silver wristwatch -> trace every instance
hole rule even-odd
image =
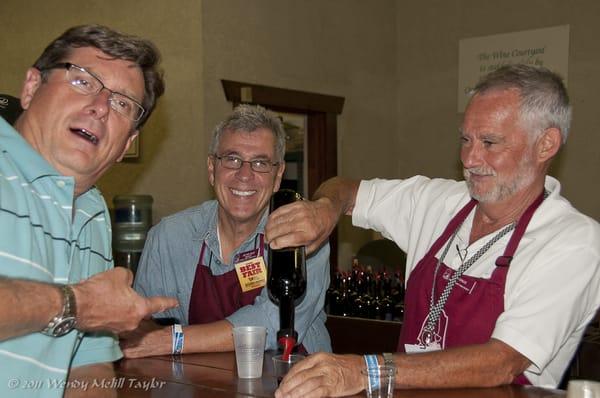
[[[57,314],[41,332],[52,337],[59,337],[65,335],[75,328],[76,322],[76,302],[74,293],[72,289],[69,285],[60,285],[59,287],[63,297],[63,307],[61,313]]]
[[[395,363],[394,361],[393,354],[388,352],[386,352],[382,354],[382,355],[384,359],[384,365],[386,366],[395,367]]]

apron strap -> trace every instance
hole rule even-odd
[[[201,249],[199,257],[199,264],[204,264],[203,259],[206,247],[205,241],[203,239]],[[210,267],[210,264],[209,265]]]
[[[516,251],[522,237],[525,233],[527,227],[534,213],[543,201],[545,197],[545,190],[536,199],[526,210],[519,220],[502,256],[499,256],[496,260],[495,265],[501,267],[508,267],[512,261],[514,254]]]
[[[264,246],[265,242],[264,241],[264,235],[263,233],[259,233],[258,235],[259,239],[259,254],[264,257],[264,251],[265,253]]]

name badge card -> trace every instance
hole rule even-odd
[[[264,287],[266,284],[267,276],[265,263],[263,257],[258,255],[258,250],[257,249],[239,254],[236,259],[235,267],[240,286],[243,292]]]

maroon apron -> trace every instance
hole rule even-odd
[[[246,292],[242,292],[235,268],[234,269],[221,275],[213,275],[210,269],[210,260],[208,266],[204,265],[203,261],[206,245],[203,240],[190,299],[189,314],[189,324],[203,324],[222,320],[244,306],[253,304],[256,297],[260,294],[262,287],[250,290]],[[262,257],[264,254],[264,234],[259,234],[260,242],[258,252]]]
[[[451,292],[435,327],[434,334],[442,349],[489,342],[497,319],[504,310],[504,292],[507,273],[510,263],[522,237],[533,214],[544,198],[543,192],[527,209],[519,220],[503,254],[495,260],[496,267],[489,279],[463,275],[458,280]],[[405,344],[421,344],[423,331],[427,322],[434,275],[438,260],[435,256],[459,227],[478,202],[472,199],[458,213],[450,222],[442,234],[434,243],[428,252],[419,262],[411,273],[407,283],[405,300],[408,304],[405,309],[403,323],[397,349],[398,352],[405,352]],[[435,291],[441,294],[450,278],[455,271],[441,262],[437,275]],[[522,373],[512,382],[518,384],[531,384]]]

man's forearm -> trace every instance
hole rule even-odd
[[[397,354],[394,359],[398,370],[396,381],[396,388],[443,388],[466,387],[488,387],[511,383],[515,377],[522,373],[530,364],[529,360],[503,342],[492,339],[488,343],[419,354]]]
[[[108,331],[116,333],[135,329],[141,320],[155,313],[162,312],[177,305],[177,299],[166,297],[141,297],[131,287],[133,276],[131,272],[123,267],[117,267],[94,275],[71,286],[75,297],[77,318],[77,329],[83,331]],[[53,317],[61,313],[63,306],[63,296],[58,286],[46,283],[0,277],[0,341],[13,337],[40,331],[45,328]]]
[[[334,177],[321,184],[313,196],[314,201],[325,198],[329,200],[334,208],[338,211],[338,215],[351,215],[352,211],[354,207],[360,181],[338,177]]]
[[[184,353],[205,352],[219,352],[234,351],[233,335],[233,326],[227,319],[214,322],[200,325],[192,325],[184,327],[185,339]]]
[[[57,286],[50,284],[16,279],[0,278],[0,341],[10,338],[42,330],[56,314],[60,313],[62,306],[62,295]]]
[[[125,333],[120,335],[120,346],[126,358],[135,358],[162,355],[168,355],[172,353],[172,336],[171,327],[160,327],[142,322],[141,327],[134,331]],[[232,324],[226,320],[222,320],[206,324],[190,325],[183,328],[184,336],[183,353],[216,352],[234,351],[232,332]]]

